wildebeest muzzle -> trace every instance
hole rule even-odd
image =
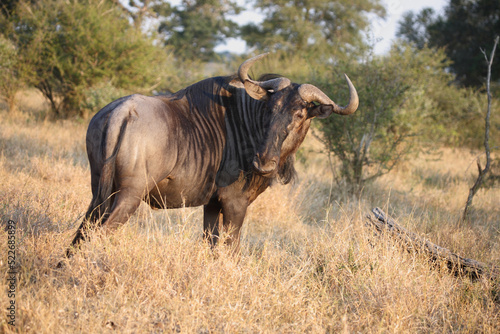
[[[253,161],[253,166],[256,172],[261,175],[264,176],[269,176],[273,175],[277,172],[279,160],[278,156],[273,157],[269,159],[264,159],[259,155],[261,154],[257,153]]]

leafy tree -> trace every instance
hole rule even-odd
[[[2,0],[2,2],[0,5],[0,13],[1,11],[3,15],[10,16],[15,8],[19,0]]]
[[[429,26],[435,23],[437,18],[435,11],[431,8],[424,8],[417,14],[412,11],[405,13],[399,22],[399,26],[396,32],[396,36],[414,44],[418,49],[422,49],[429,44],[430,38],[430,32],[427,30]]]
[[[430,47],[445,47],[447,56],[452,62],[450,67],[456,75],[459,82],[466,86],[483,86],[486,71],[483,58],[480,49],[482,48],[491,53],[491,38],[500,32],[500,0],[450,0],[443,15],[435,17],[429,9],[422,10],[419,14],[407,13],[401,22],[398,31],[398,35],[408,41],[415,43],[420,48],[427,43]],[[500,80],[500,63],[495,63],[492,69],[492,82]]]
[[[413,48],[400,45],[395,45],[388,56],[377,57],[358,63],[341,64],[342,71],[348,72],[358,91],[360,102],[358,110],[352,115],[345,117],[337,117],[333,115],[320,122],[319,129],[327,149],[336,155],[341,162],[340,171],[341,177],[350,186],[353,193],[359,195],[365,183],[373,180],[388,172],[402,160],[412,147],[408,140],[417,130],[416,126],[422,119],[421,110],[416,111],[407,107],[408,98],[426,85],[427,80],[443,70],[442,66],[443,54],[426,48],[418,53]],[[339,96],[339,92],[345,92],[345,82],[340,81],[341,73],[337,73],[331,78],[326,77],[315,83],[331,96]]]
[[[24,68],[23,63],[18,60],[16,47],[10,40],[1,35],[0,36],[0,93],[6,101],[10,112],[12,112],[15,108],[15,94],[23,85],[23,73]]]
[[[406,114],[411,115],[411,119],[414,124],[413,131],[418,134],[417,140],[425,145],[437,146],[468,147],[472,149],[478,149],[483,145],[482,134],[484,130],[484,106],[487,95],[476,89],[457,85],[454,74],[448,70],[451,63],[443,49],[424,48],[420,50],[414,46],[410,48],[421,58],[418,82],[420,84],[412,84],[412,87],[405,96],[406,100],[403,109]],[[499,144],[500,136],[496,135],[500,126],[500,115],[494,111],[500,111],[498,101],[492,100],[492,133],[491,140],[493,148]]]
[[[88,89],[102,82],[111,82],[113,86],[124,88],[146,87],[159,82],[158,63],[166,57],[159,48],[154,46],[152,41],[130,26],[127,19],[123,17],[118,9],[109,2],[93,0],[40,0],[33,4],[22,2],[18,5],[15,15],[10,22],[8,34],[17,47],[18,60],[30,68],[27,83],[39,89],[50,102],[53,113],[56,117],[67,117],[73,114],[81,114],[83,100]]]
[[[169,6],[169,4],[164,2],[161,0],[128,0],[128,6],[124,5],[120,0],[110,0],[118,7],[128,16],[133,20],[134,27],[137,29],[141,29],[144,23],[147,18],[157,18],[154,8],[160,6]]]
[[[214,49],[219,43],[228,38],[237,36],[238,30],[238,25],[227,17],[229,15],[239,13],[240,9],[234,1],[228,0],[182,0],[179,6],[172,6],[168,4],[159,4],[154,7],[155,12],[161,17],[161,23],[159,27],[159,32],[165,37],[165,46],[171,46],[173,51],[178,58],[191,60],[195,59],[205,61],[211,60],[215,57]]]
[[[260,25],[250,24],[242,27],[242,36],[249,46],[262,50],[282,50],[289,52],[307,54],[329,62],[332,56],[341,55],[360,55],[365,47],[362,33],[368,27],[373,16],[385,17],[385,9],[379,0],[360,0],[356,1],[342,0],[331,1],[315,0],[255,0],[255,7],[261,10],[265,17],[264,21]]]

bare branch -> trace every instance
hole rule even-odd
[[[488,67],[486,84],[487,86],[487,98],[488,96],[487,113],[485,119],[485,133],[484,144],[486,156],[486,164],[483,170],[478,159],[477,163],[479,172],[478,176],[474,184],[470,189],[466,204],[463,212],[462,219],[464,222],[467,219],[468,211],[472,203],[473,198],[479,189],[482,184],[486,174],[489,172],[491,164],[491,159],[489,143],[490,122],[491,110],[491,103],[492,99],[490,87],[491,77],[491,70],[496,49],[499,42],[499,35],[495,39],[494,45],[489,60],[485,51],[481,49],[486,61]]]

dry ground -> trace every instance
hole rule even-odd
[[[438,267],[430,265],[423,256],[407,253],[388,239],[374,237],[364,224],[364,217],[371,207],[380,206],[407,228],[464,256],[492,264],[500,265],[500,189],[483,190],[476,196],[471,224],[457,222],[476,168],[471,163],[475,155],[465,150],[442,149],[438,154],[422,154],[363,190],[361,201],[346,195],[341,186],[331,182],[331,172],[322,155],[309,152],[316,145],[310,137],[303,150],[308,159],[298,167],[300,180],[292,186],[276,186],[267,190],[251,207],[244,225],[241,256],[233,259],[222,246],[213,252],[201,240],[202,208],[152,211],[144,204],[125,226],[108,239],[96,232],[78,254],[61,269],[55,268],[71,238],[91,198],[89,174],[84,145],[86,121],[51,122],[19,112],[11,116],[0,110],[0,216],[3,227],[10,218],[17,223],[16,246],[18,281],[15,300],[17,308],[15,327],[8,325],[5,315],[1,317],[0,331],[26,333],[171,333],[280,333],[327,332],[400,333],[433,332],[494,333],[500,329],[499,303],[495,301],[497,288],[489,281],[454,277]],[[1,271],[7,273],[7,231],[0,231]],[[6,289],[0,295],[0,304],[4,314],[9,300]],[[24,99],[24,110],[36,111],[27,95]]]

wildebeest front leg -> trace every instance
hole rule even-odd
[[[219,229],[222,222],[222,206],[220,202],[216,197],[212,197],[209,202],[209,203],[204,206],[204,239],[210,243],[211,247],[215,246],[219,237]]]
[[[235,254],[239,253],[240,247],[240,237],[241,229],[245,216],[248,205],[248,202],[244,199],[233,198],[231,199],[222,200],[223,226],[224,231],[228,236],[225,243],[232,247]]]
[[[221,233],[226,234],[225,244],[226,244],[232,247],[234,253],[239,253],[240,233],[248,205],[247,201],[233,198],[220,200],[214,196],[204,207],[204,238],[209,241],[212,247],[216,245]]]

